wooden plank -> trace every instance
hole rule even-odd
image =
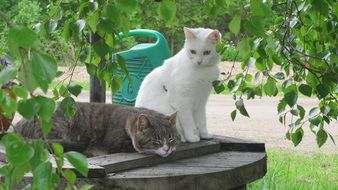
[[[216,137],[212,140],[215,142],[217,142],[221,144],[221,150],[225,151],[229,151],[248,152],[265,152],[265,145],[266,144],[257,142],[245,140],[230,137],[218,136],[214,136]]]
[[[177,176],[194,175],[201,175],[209,173],[222,172],[245,166],[255,162],[259,160],[263,160],[266,156],[265,153],[241,152],[220,152],[193,158],[185,159],[159,165],[155,167],[142,168],[120,172],[114,175],[113,178],[119,178],[123,176],[126,178],[148,178]]]
[[[125,170],[148,166],[151,166],[159,164],[178,160],[183,159],[195,157],[213,153],[220,152],[220,144],[216,142],[205,141],[201,141],[197,143],[185,143],[177,147],[177,150],[167,157],[163,158],[157,155],[145,155],[137,153],[119,153],[101,156],[89,158],[88,162],[92,164],[97,165],[104,167],[107,173],[113,173]]]
[[[7,162],[7,158],[5,150],[5,146],[4,148],[3,144],[0,144],[0,161],[3,162]]]

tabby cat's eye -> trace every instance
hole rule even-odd
[[[168,143],[172,143],[176,140],[172,139],[167,140],[170,142]]]
[[[205,51],[204,50],[203,55],[208,55],[212,52],[209,50]]]
[[[196,51],[194,50],[190,50],[190,51],[192,54],[196,54]]]
[[[156,145],[160,145],[163,144],[159,141],[155,141],[154,144]]]

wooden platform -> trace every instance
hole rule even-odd
[[[196,143],[189,143],[183,144],[171,155],[165,158],[162,158],[156,155],[144,155],[136,153],[121,153],[89,158],[88,160],[90,164],[89,173],[89,178],[79,178],[78,184],[87,183],[95,185],[94,189],[113,189],[148,190],[190,190],[245,189],[247,183],[252,182],[264,176],[266,172],[266,156],[264,144],[226,137],[218,137],[212,140],[203,141]],[[28,175],[22,184],[29,183],[31,179]]]

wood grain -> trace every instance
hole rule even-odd
[[[92,164],[97,165],[104,167],[107,173],[115,173],[120,171],[132,169],[142,167],[147,167],[159,164],[178,160],[183,159],[190,158],[207,154],[215,153],[220,151],[220,144],[216,142],[205,141],[201,141],[197,143],[185,143],[177,147],[177,150],[167,157],[161,157],[157,155],[145,155],[137,153],[119,153],[101,156],[89,158],[88,162]]]

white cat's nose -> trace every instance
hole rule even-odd
[[[200,65],[201,65],[202,61],[197,61],[197,64]]]

